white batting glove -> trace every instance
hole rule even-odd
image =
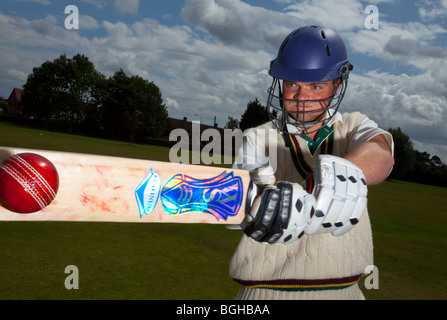
[[[367,204],[367,184],[362,170],[349,161],[342,158],[329,155],[320,155],[318,159],[312,174],[314,186],[312,192],[316,199],[316,209],[305,230],[306,234],[332,233],[335,236],[339,236],[347,232],[357,224]]]
[[[241,224],[242,228],[246,234],[257,241],[266,244],[288,244],[298,239],[302,236],[310,218],[314,214],[315,198],[304,190],[299,184],[287,182],[278,182],[277,185],[266,186],[262,191],[251,203],[247,203],[248,207],[245,211],[249,213]]]

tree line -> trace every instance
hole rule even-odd
[[[428,153],[415,150],[412,142],[408,135],[403,132],[400,127],[396,128],[389,128],[388,131],[392,134],[394,141],[394,150],[395,164],[389,177],[389,181],[393,179],[440,186],[447,187],[447,167],[436,154],[432,156]],[[247,108],[241,116],[241,121],[234,117],[229,117],[225,127],[229,129],[240,129],[243,131],[248,128],[257,126],[269,121],[269,116],[266,107],[259,103],[257,98],[247,104]]]
[[[446,166],[436,154],[432,156],[428,153],[415,150],[412,142],[408,135],[403,132],[400,127],[388,130],[393,136],[395,146],[394,150],[395,154],[395,165],[390,175],[391,179],[401,180],[440,186],[447,187],[447,164]]]
[[[111,139],[122,140],[127,140],[132,143],[147,137],[158,137],[164,133],[168,126],[168,114],[167,109],[163,102],[160,89],[153,83],[138,76],[127,76],[122,69],[115,72],[113,76],[107,78],[95,69],[94,65],[86,56],[79,54],[70,59],[64,54],[52,61],[47,61],[38,67],[34,67],[25,84],[22,98],[23,114],[43,122],[45,127],[55,123],[62,124],[70,134],[74,132]]]

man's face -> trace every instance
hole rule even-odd
[[[313,121],[320,118],[321,115],[326,112],[326,108],[329,103],[328,99],[332,97],[336,83],[336,81],[318,82],[299,82],[283,81],[283,90],[284,106],[285,110],[290,112],[289,115],[296,120],[304,123]]]

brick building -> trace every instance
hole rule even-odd
[[[14,88],[11,93],[8,99],[7,98],[8,106],[8,114],[13,115],[17,115],[15,114],[20,113],[23,111],[23,107],[21,103],[21,98],[23,93],[23,89],[15,88]]]

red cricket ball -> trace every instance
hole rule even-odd
[[[19,213],[32,213],[43,209],[51,203],[55,197],[57,193],[59,185],[59,178],[58,173],[54,165],[47,159],[37,154],[31,153],[21,153],[12,156],[2,162],[0,166],[0,205],[11,211]]]

